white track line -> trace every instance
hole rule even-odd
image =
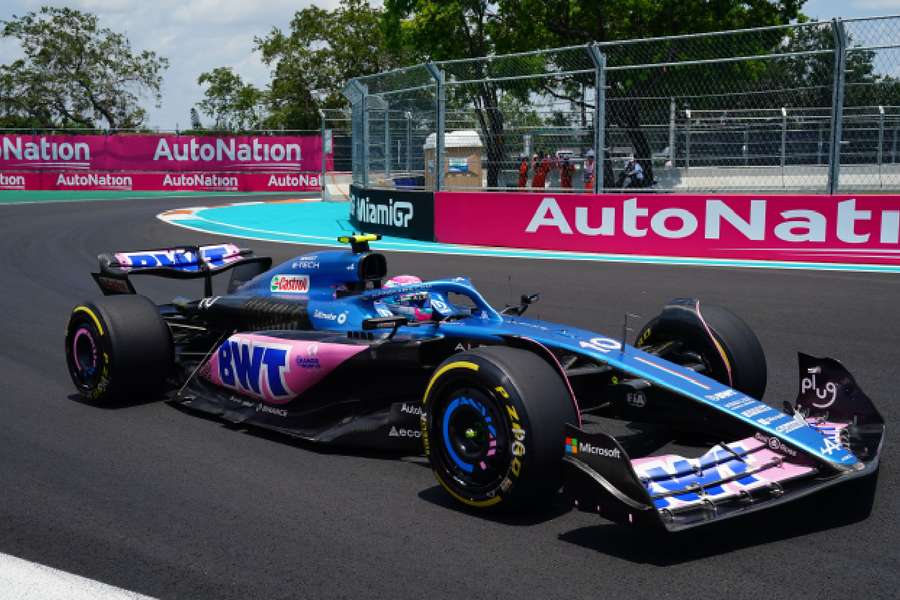
[[[460,252],[452,252],[453,256],[596,262],[622,264],[647,265],[800,270],[834,272],[897,273],[897,267],[890,265],[839,263],[818,263],[782,261],[769,261],[746,259],[707,259],[687,257],[647,255],[592,254],[554,250],[543,250],[503,247],[472,246],[434,242],[396,242],[391,239],[389,247],[376,248],[376,251],[450,255],[444,247],[466,249]],[[203,233],[267,242],[303,246],[346,248],[346,244],[334,242],[335,237],[310,235],[287,232],[276,232],[215,221],[193,214],[167,216],[165,212],[157,215],[157,219],[174,226]],[[244,235],[183,224],[182,220],[195,220],[224,227],[252,232]],[[278,239],[264,236],[259,233],[275,234],[306,239],[311,241]],[[435,250],[429,250],[421,244],[436,246]],[[192,207],[197,210],[220,207]]]
[[[22,559],[9,555],[0,553],[0,600],[154,600],[150,597],[143,595]]]

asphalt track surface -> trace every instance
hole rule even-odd
[[[0,408],[0,551],[140,593],[165,598],[433,598],[895,598],[900,582],[897,422],[900,409],[897,387],[900,280],[897,275],[682,267],[389,254],[391,272],[433,277],[467,273],[493,303],[501,305],[524,291],[543,291],[543,299],[533,310],[540,317],[611,332],[620,331],[625,310],[649,317],[669,298],[690,295],[733,308],[755,328],[769,357],[769,403],[793,398],[796,388],[796,349],[841,358],[882,411],[889,426],[872,514],[857,509],[861,490],[828,494],[773,512],[674,536],[643,533],[560,507],[538,515],[485,519],[452,506],[420,459],[325,451],[185,413],[160,401],[103,410],[75,401],[64,365],[63,338],[68,312],[77,301],[97,295],[89,275],[98,252],[221,239],[172,227],[154,218],[161,210],[199,204],[195,197],[186,199],[0,206],[0,307],[5,318],[0,346]],[[282,259],[306,250],[287,245],[253,242],[255,249]],[[156,301],[174,297],[171,282],[149,289]]]

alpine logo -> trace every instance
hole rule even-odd
[[[588,454],[609,458],[613,458],[617,459],[621,458],[622,452],[617,448],[604,448],[593,445],[587,442],[579,442],[577,438],[567,437],[565,441],[565,451],[567,455]]]
[[[351,216],[356,218],[360,222],[377,225],[384,225],[404,228],[408,228],[414,213],[414,208],[412,202],[388,200],[386,204],[373,202],[367,197],[362,196],[352,199],[350,204]]]
[[[310,279],[308,275],[276,275],[271,280],[270,290],[274,293],[307,293],[309,290]]]

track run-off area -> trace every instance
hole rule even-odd
[[[733,309],[754,328],[767,354],[770,381],[764,400],[775,407],[797,395],[797,351],[840,359],[882,411],[888,428],[872,513],[856,510],[856,497],[837,490],[772,511],[671,536],[625,528],[559,504],[538,514],[487,516],[461,511],[438,486],[423,459],[324,449],[189,414],[160,401],[100,409],[77,401],[66,370],[63,349],[64,330],[71,306],[100,294],[88,273],[97,268],[97,253],[229,241],[281,261],[315,247],[336,245],[335,236],[350,231],[345,205],[311,202],[302,196],[156,195],[5,200],[0,193],[0,278],[5,284],[0,306],[5,316],[0,354],[3,387],[0,438],[0,552],[26,574],[34,562],[65,574],[157,598],[301,598],[305,597],[480,598],[680,598],[689,597],[894,598],[900,583],[900,507],[896,433],[900,411],[897,388],[900,281],[896,272],[859,272],[790,265],[586,255],[459,247],[386,238],[372,247],[387,254],[390,274],[410,273],[425,278],[468,275],[492,304],[501,306],[525,293],[542,292],[541,302],[532,308],[533,315],[619,336],[626,311],[650,319],[670,298],[692,296]],[[140,280],[137,289],[159,302],[202,295],[200,283]]]
[[[347,203],[316,202],[314,198],[300,198],[239,202],[222,206],[196,206],[165,211],[158,217],[168,223],[196,231],[269,242],[330,246],[337,245],[336,237],[355,231],[348,219]],[[791,261],[750,260],[590,253],[463,245],[421,241],[395,237],[386,237],[378,244],[381,250],[447,255],[548,260],[607,262],[642,264],[814,270],[900,273],[900,266]]]

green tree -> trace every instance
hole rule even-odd
[[[330,11],[313,6],[296,12],[287,32],[274,27],[268,35],[256,39],[256,48],[261,54],[264,63],[272,69],[272,78],[268,95],[268,126],[295,129],[317,128],[319,124],[318,108],[340,108],[347,104],[341,93],[347,81],[354,77],[381,72],[404,64],[403,52],[388,50],[380,24],[382,9],[370,6],[366,0],[342,0],[337,8]]]
[[[508,14],[508,23],[520,45],[524,36],[535,38],[550,46],[557,46],[741,29],[787,24],[799,17],[804,0],[680,0],[676,2],[660,0],[506,0],[500,3]],[[653,102],[640,99],[658,96],[728,96],[747,89],[754,79],[759,80],[774,61],[754,63],[727,63],[692,67],[652,68],[607,72],[607,120],[625,132],[649,179],[653,179],[652,151],[642,122],[662,122],[661,114],[668,111],[668,101]],[[764,34],[757,33],[713,38],[691,38],[669,42],[658,42],[604,47],[609,63],[617,66],[659,63],[767,53],[777,49],[791,35],[783,30],[773,30]],[[577,103],[580,92],[571,89],[563,91],[563,96]],[[604,161],[605,181],[613,181],[611,162]],[[783,79],[778,87],[786,87]]]
[[[100,26],[95,15],[73,9],[44,6],[38,11],[0,22],[0,35],[18,40],[25,57],[0,67],[0,110],[6,119],[19,118],[41,127],[76,125],[86,127],[131,128],[141,126],[147,114],[141,105],[141,99],[149,95],[159,106],[162,74],[168,66],[168,60],[151,51],[135,52],[124,35]]]
[[[263,105],[265,101],[265,94],[252,85],[244,82],[241,77],[228,67],[219,67],[198,76],[198,84],[205,87],[204,98],[195,106],[202,112],[212,118],[216,129],[241,130],[259,128],[262,120]]]
[[[475,0],[385,0],[385,32],[394,47],[414,48],[418,59],[443,60],[626,39],[785,24],[798,17],[804,0],[686,0],[674,2],[663,0]],[[507,83],[495,80],[469,85],[470,102],[482,124],[488,158],[488,185],[496,185],[499,166],[505,154],[503,114],[497,110],[499,96],[507,92],[527,100],[531,94],[541,94],[584,108],[591,104],[584,100],[586,86],[593,86],[592,75],[559,78],[538,77]],[[641,98],[662,88],[674,90],[673,81],[681,76],[685,85],[697,85],[675,69],[649,69],[642,71],[622,71],[608,76],[610,101],[606,117],[628,133],[635,152],[652,179],[651,149],[641,125]],[[453,77],[461,80],[482,79],[489,75],[517,75],[590,66],[559,63],[560,59],[574,60],[569,54],[544,57],[536,56],[452,65]],[[625,46],[615,64],[637,64],[679,59],[679,44],[638,44],[633,51]],[[772,40],[762,36],[742,42],[755,50],[771,48]],[[710,58],[717,50],[703,47],[690,58]],[[511,72],[503,74],[505,62]],[[612,174],[607,162],[607,178]]]
[[[396,52],[407,50],[419,60],[442,60],[485,56],[496,53],[499,48],[511,49],[503,2],[495,3],[484,0],[386,0],[383,25],[389,46]],[[499,108],[502,95],[500,86],[487,80],[470,87],[452,87],[448,92],[448,104],[471,102],[483,136],[487,158],[487,183],[489,187],[498,187],[500,171],[507,153],[504,132],[504,114]],[[465,80],[484,80],[488,72],[483,61],[457,64],[454,75]]]

